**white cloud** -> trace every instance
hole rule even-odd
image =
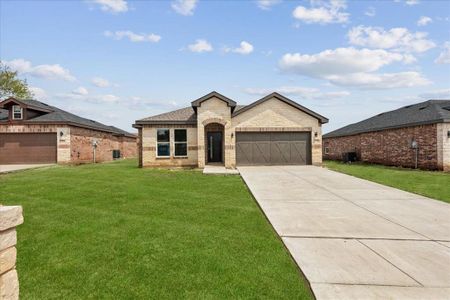
[[[232,49],[230,48],[225,48],[225,52],[232,52],[241,54],[246,55],[251,53],[254,49],[253,45],[245,41],[243,41],[240,43],[240,47]]]
[[[433,21],[432,20],[430,17],[426,16],[421,16],[417,22],[417,25],[420,26],[425,26]]]
[[[152,33],[148,34],[142,33],[138,34],[128,30],[123,30],[125,31],[117,31],[113,32],[109,31],[105,31],[104,34],[106,37],[110,37],[119,40],[126,38],[130,41],[133,42],[149,42],[156,43],[160,41],[161,40],[161,36]]]
[[[118,103],[120,99],[118,96],[111,94],[107,94],[95,95],[85,94],[75,93],[75,91],[72,91],[72,93],[68,93],[56,94],[55,97],[63,99],[82,101],[93,103],[108,104]]]
[[[152,108],[169,109],[173,109],[179,107],[178,102],[174,101],[154,100],[135,96],[129,99],[126,103],[130,109],[136,110],[140,110]]]
[[[81,86],[71,92],[74,94],[79,95],[86,95],[88,94],[88,90],[84,87]]]
[[[57,64],[50,65],[46,64],[34,66],[33,67],[32,63],[23,59],[15,59],[11,61],[5,61],[5,64],[13,70],[19,73],[24,74],[28,74],[32,76],[41,78],[50,79],[60,79],[68,81],[74,81],[77,79],[71,75],[70,71]]]
[[[114,13],[118,13],[127,12],[129,8],[127,2],[124,0],[93,0],[92,2],[99,5],[101,10],[107,12]]]
[[[264,96],[269,94],[273,92],[277,92],[284,95],[290,95],[297,96],[302,98],[319,100],[320,99],[333,99],[345,97],[350,95],[350,92],[346,91],[342,91],[322,92],[316,88],[305,87],[293,86],[280,86],[282,87],[272,89],[268,88],[246,88],[244,91],[245,93],[253,95]]]
[[[385,88],[407,87],[424,85],[431,83],[416,72],[409,72],[378,74],[373,73],[383,67],[395,62],[410,63],[414,58],[408,54],[393,53],[380,49],[373,50],[369,49],[341,48],[332,50],[327,50],[312,55],[296,53],[292,54],[285,54],[280,61],[279,66],[282,71],[326,80],[331,83],[336,85],[351,86],[362,88],[372,88],[376,89]]]
[[[312,55],[296,53],[288,53],[283,56],[280,62],[280,67],[283,71],[315,77],[321,78],[337,74],[346,74],[362,72],[372,72],[377,70],[384,66],[394,62],[405,62],[405,56],[401,54],[389,52],[381,49],[374,50],[368,49],[357,49],[351,48],[339,48],[332,50],[326,50]]]
[[[417,52],[419,53],[424,52],[436,46],[433,41],[426,39],[428,34],[424,32],[419,32],[411,33],[405,28],[393,28],[387,31],[386,32],[383,28],[375,27],[358,26],[351,29],[347,34],[350,44],[372,48],[391,49],[397,51]]]
[[[420,1],[418,0],[406,0],[405,3],[410,6],[416,5],[420,3]]]
[[[197,4],[198,0],[176,0],[171,3],[171,5],[172,9],[179,14],[186,16],[193,15],[194,10]]]
[[[450,42],[446,42],[443,47],[444,49],[440,54],[439,56],[434,62],[438,64],[450,64]]]
[[[104,88],[110,86],[110,82],[106,79],[99,77],[93,77],[91,81],[92,84],[98,87]]]
[[[280,0],[257,0],[257,6],[261,9],[266,10],[270,10],[272,6],[273,6],[280,3],[282,1]]]
[[[193,52],[201,53],[204,52],[208,52],[213,51],[213,47],[212,46],[207,40],[201,39],[197,39],[195,43],[193,44],[188,45],[188,49]]]
[[[423,98],[424,99],[450,99],[450,89],[440,89],[438,90],[434,90],[420,94],[419,97]]]
[[[346,6],[346,1],[342,0],[331,0],[329,1],[311,1],[311,8],[307,8],[303,6],[297,6],[292,13],[295,18],[308,24],[315,23],[323,24],[336,23],[347,23],[349,19],[349,13],[345,12]]]
[[[43,100],[47,99],[48,96],[45,90],[41,88],[32,86],[30,86],[29,89],[33,95],[33,98],[37,100]]]
[[[363,89],[383,89],[400,88],[422,86],[432,84],[429,80],[425,78],[418,72],[401,72],[397,73],[386,73],[382,74],[366,73],[356,73],[341,75],[332,75],[328,76],[328,80],[332,83],[337,85],[357,87]]]
[[[376,15],[376,11],[374,7],[370,6],[371,7],[368,7],[364,14],[367,16],[372,17],[374,17]]]

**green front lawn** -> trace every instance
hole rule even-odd
[[[400,189],[450,203],[450,173],[431,171],[416,170],[401,168],[359,163],[350,164],[334,161],[325,161],[324,164],[327,168],[347,174],[379,183]]]
[[[311,299],[312,295],[294,263],[256,204],[239,176],[206,176],[197,171],[174,171],[136,168],[136,162],[131,160],[105,164],[78,166],[59,166],[0,175],[0,204],[23,205],[25,222],[18,229],[18,268],[21,299],[53,299],[122,298],[135,299],[166,298],[224,298]]]

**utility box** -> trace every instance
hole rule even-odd
[[[114,150],[112,151],[113,159],[119,159],[121,158],[121,154],[120,150]]]
[[[358,160],[357,153],[355,152],[347,152],[343,154],[343,162],[347,163],[356,162]]]

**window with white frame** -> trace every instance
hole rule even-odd
[[[325,154],[329,154],[329,148],[327,147],[325,147]]]
[[[18,105],[14,105],[12,108],[12,119],[17,120],[21,120],[23,117],[23,108]]]
[[[175,136],[174,142],[175,152],[175,156],[187,156],[187,130],[185,129],[175,129],[174,132],[174,138]]]
[[[157,129],[157,156],[160,157],[170,157],[170,130],[168,129]]]

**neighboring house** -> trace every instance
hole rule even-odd
[[[362,121],[325,134],[323,138],[325,159],[342,159],[345,152],[356,152],[359,159],[366,162],[405,167],[415,167],[417,150],[417,164],[419,168],[438,170],[450,170],[450,100],[430,100],[424,102],[406,106],[395,110],[383,113]]]
[[[112,126],[108,126],[101,123],[80,117],[60,109],[35,100],[21,100],[10,98],[0,102],[0,164],[25,164],[48,163],[82,163],[93,162],[94,158],[93,142],[97,144],[95,148],[95,162],[109,161],[113,159],[113,151],[117,157],[118,152],[114,150],[120,150],[120,157],[135,157],[137,153],[137,136]]]
[[[329,121],[328,119],[277,93],[273,93],[247,106],[236,105],[236,102],[216,92],[212,92],[192,102],[191,106],[159,115],[137,120],[133,126],[139,130],[139,160],[140,166],[185,166],[202,168],[207,164],[221,164],[228,168],[233,168],[239,165],[306,165],[310,164],[319,165],[322,161],[322,146],[321,125]]]

